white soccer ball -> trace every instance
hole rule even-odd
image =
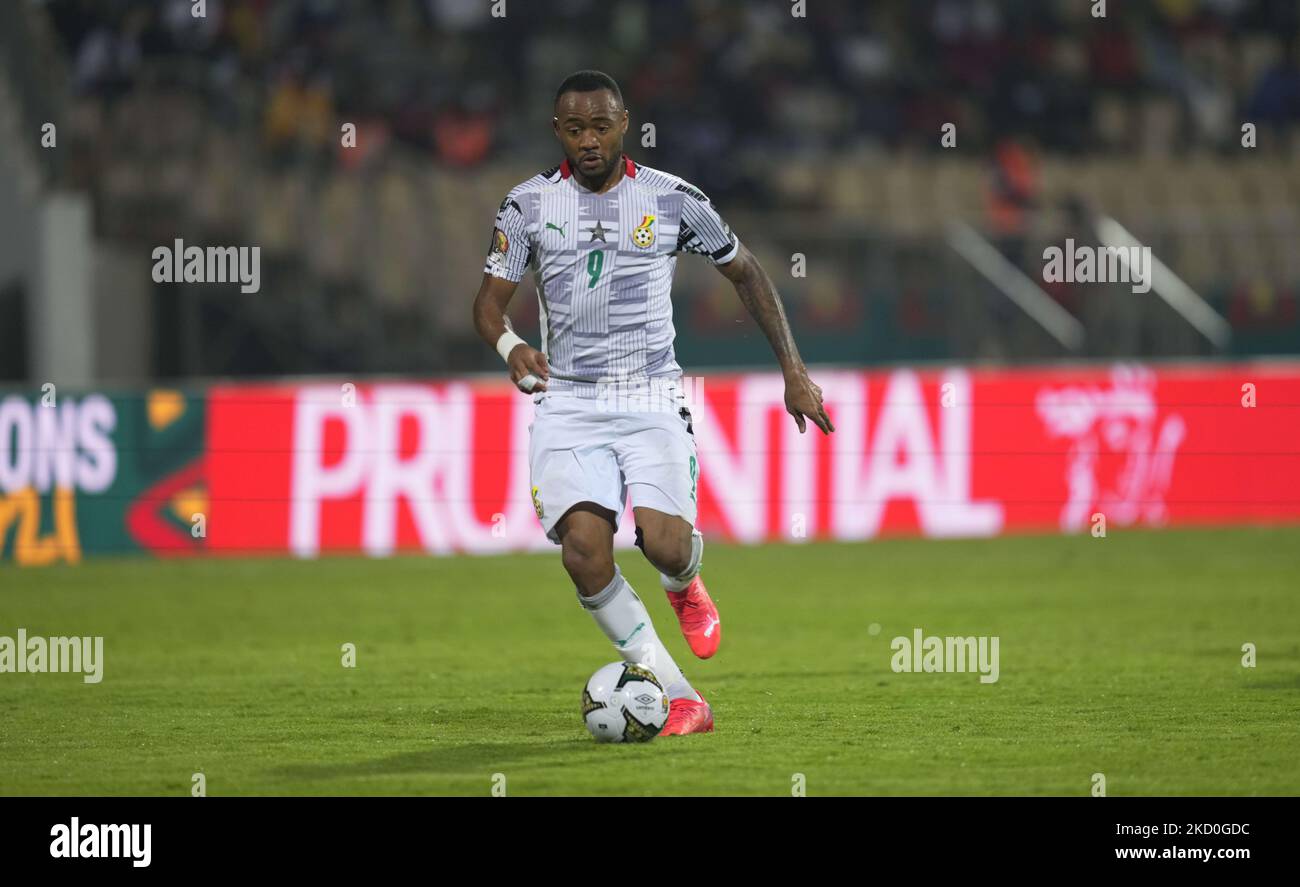
[[[600,668],[588,681],[583,691],[582,710],[588,730],[598,742],[648,742],[658,734],[667,720],[670,705],[668,697],[652,670],[636,663],[616,662]]]

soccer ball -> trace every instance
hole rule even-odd
[[[600,668],[585,685],[582,698],[582,711],[588,730],[598,742],[648,742],[658,734],[666,722],[669,711],[669,699],[655,675],[648,667],[634,663],[616,662]]]

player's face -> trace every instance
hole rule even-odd
[[[589,92],[570,92],[560,96],[556,103],[553,125],[571,166],[589,180],[605,180],[623,153],[623,140],[628,124],[628,114],[614,94],[607,89]]]

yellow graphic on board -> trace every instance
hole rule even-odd
[[[178,419],[185,411],[185,398],[181,392],[168,389],[155,389],[150,391],[147,400],[147,414],[150,425],[155,431],[163,429]]]
[[[75,492],[70,488],[58,487],[53,491],[53,532],[43,537],[39,535],[41,519],[41,500],[33,487],[25,487],[0,497],[0,548],[12,527],[16,529],[13,547],[13,561],[20,566],[44,566],[63,561],[72,564],[80,563],[82,554],[77,530]]]

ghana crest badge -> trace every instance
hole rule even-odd
[[[654,243],[655,239],[654,225],[656,218],[654,215],[645,215],[641,223],[632,231],[632,240],[635,246],[644,249],[651,247]]]

